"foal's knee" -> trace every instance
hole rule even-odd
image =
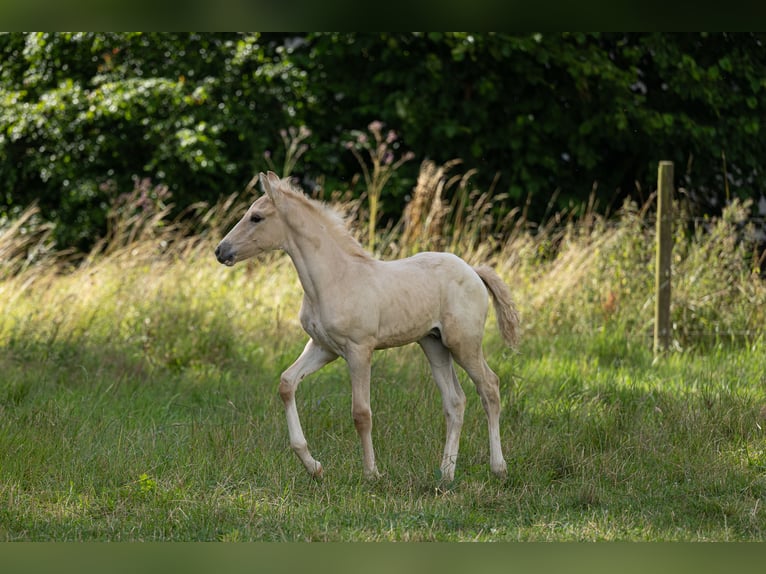
[[[352,415],[355,426],[358,432],[362,432],[371,429],[372,420],[371,409],[364,407],[352,407]]]
[[[294,396],[295,392],[295,387],[291,380],[282,375],[278,389],[279,394],[283,402],[286,404],[292,400]]]

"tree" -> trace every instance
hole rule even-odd
[[[766,138],[761,137],[766,65],[763,34],[478,34],[456,33],[407,34],[360,34],[312,33],[294,60],[312,71],[311,89],[320,105],[311,120],[323,139],[330,140],[339,117],[354,126],[378,119],[398,128],[405,144],[418,153],[442,162],[457,157],[479,170],[479,181],[486,187],[499,172],[498,191],[510,191],[510,200],[517,203],[532,195],[533,209],[539,216],[555,193],[558,208],[584,202],[594,188],[603,208],[620,205],[627,195],[646,198],[656,176],[656,163],[663,158],[676,161],[683,184],[720,204],[727,187],[741,196],[756,196],[764,191],[761,163],[766,151]],[[729,159],[726,173],[722,166],[722,152]],[[326,121],[325,130],[315,125]]]
[[[461,158],[465,169],[476,168],[475,185],[507,193],[507,207],[529,202],[532,217],[542,217],[546,209],[582,204],[593,193],[603,209],[620,205],[626,196],[645,199],[654,186],[657,160],[673,159],[680,183],[708,210],[734,196],[757,197],[765,191],[761,163],[766,154],[762,109],[766,87],[766,53],[763,34],[689,34],[311,33],[303,34],[161,33],[0,34],[0,216],[37,201],[45,218],[57,223],[58,244],[86,249],[104,231],[107,209],[137,181],[168,187],[179,210],[201,200],[210,202],[244,186],[254,174],[282,153],[280,131],[307,125],[311,133],[296,171],[313,179],[323,176],[329,188],[346,186],[360,167],[344,143],[359,129],[378,121],[397,132],[396,149],[441,162]],[[416,176],[417,160],[402,166],[383,191],[382,208],[396,216]]]
[[[61,223],[57,229],[58,243],[86,248],[104,228],[108,206],[138,180],[149,178],[168,187],[182,208],[198,200],[212,201],[241,187],[251,178],[256,159],[270,146],[279,129],[291,120],[280,99],[287,93],[294,98],[301,94],[302,77],[275,51],[267,51],[259,42],[259,35],[210,34],[6,34],[0,37],[0,53],[5,63],[1,73],[0,148],[0,196],[6,210],[38,201],[44,217]]]

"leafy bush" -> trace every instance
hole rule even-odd
[[[239,188],[252,176],[255,161],[268,148],[287,119],[282,111],[281,92],[289,88],[292,97],[300,97],[300,75],[256,42],[259,36],[166,34],[82,34],[0,35],[0,54],[15,65],[4,66],[0,78],[0,175],[4,183],[0,196],[5,210],[37,200],[44,216],[61,224],[55,232],[59,243],[88,249],[106,229],[108,208],[119,194],[132,187],[132,178],[149,178],[168,187],[177,199],[179,209],[201,200],[212,201]],[[285,88],[272,86],[276,76],[286,83]]]
[[[761,137],[766,63],[763,34],[631,34],[307,33],[303,34],[163,33],[7,33],[0,36],[0,213],[14,215],[37,199],[41,216],[57,224],[53,234],[60,246],[86,250],[106,232],[108,207],[139,178],[169,187],[179,212],[199,201],[213,202],[243,187],[256,171],[292,162],[296,176],[332,191],[349,187],[360,166],[344,145],[358,128],[379,120],[400,136],[391,149],[401,155],[411,150],[419,161],[408,163],[390,181],[379,201],[385,219],[397,219],[417,178],[417,164],[425,158],[440,164],[459,157],[481,187],[506,198],[495,207],[507,211],[524,204],[531,220],[585,203],[592,194],[600,211],[615,211],[628,196],[642,205],[653,188],[657,160],[674,160],[679,179],[698,203],[720,206],[735,196],[755,198],[763,191],[761,162],[766,153],[766,138]],[[307,136],[301,143],[300,164],[280,146],[280,133],[290,127]]]

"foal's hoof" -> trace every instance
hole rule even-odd
[[[439,489],[448,490],[455,482],[454,476],[455,472],[453,467],[451,470],[446,470],[439,468],[434,471],[434,477],[439,486],[438,487]]]
[[[499,479],[503,480],[507,479],[508,474],[507,467],[504,463],[503,465],[491,469],[493,474]]]
[[[315,461],[313,470],[309,470],[309,474],[314,480],[321,481],[323,477],[323,469],[322,465],[319,461]]]
[[[373,469],[364,471],[364,478],[369,481],[375,481],[381,478],[381,474],[377,469],[375,466]]]

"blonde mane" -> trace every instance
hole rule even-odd
[[[310,211],[312,217],[319,219],[325,224],[324,226],[327,231],[343,249],[347,254],[368,259],[373,258],[353,236],[349,230],[348,223],[344,216],[333,207],[320,201],[310,198],[297,186],[293,184],[287,179],[283,179],[282,190],[288,195]]]

